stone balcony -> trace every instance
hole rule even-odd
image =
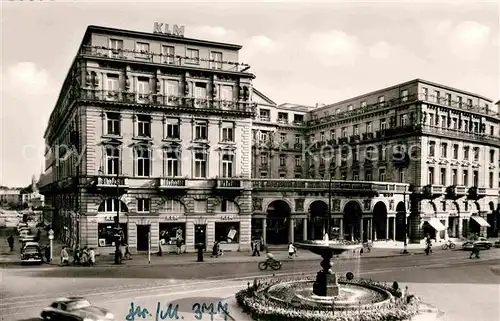
[[[469,188],[467,195],[469,199],[476,200],[483,198],[487,195],[487,189],[474,186]]]
[[[438,185],[430,184],[423,187],[422,192],[424,198],[432,199],[437,198],[445,194],[446,190],[444,186],[442,185]]]
[[[108,176],[98,176],[96,177],[95,186],[99,189],[127,189],[128,187],[128,180],[126,177]]]
[[[446,188],[446,196],[447,198],[455,200],[465,196],[467,195],[467,189],[465,186],[457,185],[451,185]]]
[[[171,177],[173,178],[160,177],[162,178],[158,178],[158,185],[157,185],[160,190],[182,190],[187,188],[186,179],[187,178],[179,178]]]
[[[327,192],[332,191],[332,193],[342,195],[346,194],[350,195],[373,196],[379,195],[381,193],[397,193],[401,194],[409,191],[409,185],[402,183],[371,182],[363,181],[311,180],[309,179],[252,179],[252,189],[255,191],[281,191],[314,192]]]
[[[236,191],[244,189],[245,185],[242,178],[230,178],[224,177],[226,178],[216,178],[216,182],[215,187],[218,190],[222,190],[227,191],[231,190]]]

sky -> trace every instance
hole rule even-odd
[[[499,5],[495,2],[475,2],[469,1],[435,2],[398,1],[331,2],[266,1],[205,3],[201,2],[77,1],[2,1],[1,15],[0,118],[1,129],[0,152],[0,185],[15,186],[28,186],[33,175],[39,176],[42,170],[44,146],[43,134],[66,74],[88,25],[97,25],[148,32],[152,32],[154,21],[184,25],[186,37],[234,43],[244,46],[240,53],[240,61],[250,64],[256,76],[254,87],[279,104],[288,102],[308,105],[327,104],[416,78],[421,78],[477,93],[495,101],[499,100]]]

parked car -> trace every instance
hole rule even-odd
[[[104,308],[93,306],[89,301],[82,297],[68,297],[59,299],[52,303],[48,308],[44,308],[41,313],[41,318],[44,320],[55,320],[102,321],[109,321],[114,320],[114,315]]]
[[[500,248],[500,239],[494,243],[494,247],[499,248]]]
[[[19,241],[22,242],[34,241],[36,236],[32,234],[31,235],[31,231],[24,230],[23,229],[19,235]]]
[[[24,243],[21,249],[21,260],[22,264],[31,263],[36,263],[40,264],[43,262],[42,257],[41,249],[38,242],[28,242]]]
[[[463,242],[462,248],[465,250],[472,250],[474,246],[474,244],[477,248],[482,249],[486,249],[486,250],[490,249],[493,245],[493,243],[492,242],[487,240],[487,238],[483,237],[478,237],[476,240],[472,241],[468,241],[464,243]]]

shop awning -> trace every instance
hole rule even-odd
[[[437,231],[442,231],[446,229],[446,227],[438,220],[440,219],[435,218],[431,218],[424,221],[426,222],[430,225]]]
[[[479,216],[471,216],[471,218],[475,221],[482,227],[491,227],[489,223],[486,220]]]

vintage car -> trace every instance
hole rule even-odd
[[[21,250],[21,260],[22,264],[31,263],[35,263],[39,264],[43,263],[41,250],[38,242],[27,242],[23,244]]]
[[[493,246],[493,243],[487,240],[488,239],[484,237],[480,237],[475,240],[468,241],[464,243],[463,242],[462,248],[465,250],[472,250],[474,246],[474,245],[479,249],[481,250],[484,249],[488,250],[489,249]]]
[[[48,307],[43,309],[41,313],[41,318],[44,320],[50,320],[93,321],[110,321],[114,320],[114,314],[103,308],[94,306],[86,299],[82,297],[67,297],[56,300]]]
[[[34,241],[36,236],[32,234],[30,230],[22,230],[19,235],[19,241],[22,242]]]

